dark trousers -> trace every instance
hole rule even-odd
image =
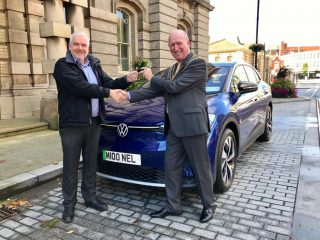
[[[202,203],[205,208],[209,208],[214,205],[213,186],[213,181],[211,171],[210,172],[211,166],[208,158],[207,141],[207,134],[188,137],[176,137],[169,128],[167,137],[165,159],[165,178],[167,202],[167,208],[171,211],[181,211],[181,207],[180,202],[182,186],[183,169],[187,160],[193,170],[198,189]]]
[[[63,202],[64,207],[69,207],[74,208],[77,201],[77,193],[78,171],[80,157],[81,151],[82,153],[83,163],[82,174],[81,192],[83,197],[86,202],[90,202],[96,198],[95,192],[96,188],[96,178],[97,158],[98,144],[101,128],[99,118],[93,118],[92,125],[85,127],[64,127],[59,130],[62,144],[63,156],[63,174],[62,189],[64,201]]]

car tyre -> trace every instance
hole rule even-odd
[[[258,140],[266,142],[269,141],[272,135],[272,111],[271,106],[268,105],[266,110],[265,127],[264,133],[258,138]]]
[[[236,167],[237,151],[237,143],[233,131],[227,128],[224,131],[218,145],[216,161],[216,180],[214,186],[215,193],[216,192],[222,193],[228,190],[231,186],[234,179],[235,171]]]

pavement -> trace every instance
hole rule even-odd
[[[22,129],[27,126],[31,126],[35,127],[40,122],[39,117],[27,117],[27,118],[8,120],[0,120],[0,136],[7,136],[0,138],[0,201],[13,196],[18,193],[25,191],[62,176],[62,153],[59,132],[47,129],[39,131],[30,132]],[[319,100],[312,100],[310,106],[304,141],[297,194],[295,206],[292,230],[292,239],[318,239],[320,232],[318,228],[320,224],[320,181],[319,120]],[[311,101],[307,98],[300,97],[292,99],[281,99],[277,98],[273,99],[273,104],[290,103],[294,104],[299,101]],[[12,129],[20,129],[24,134],[20,135],[10,136]],[[310,236],[306,238],[303,236]]]
[[[304,140],[300,171],[294,215],[292,229],[292,238],[296,240],[309,239],[320,239],[320,228],[319,230],[320,222],[320,99],[311,102],[306,128],[306,132]]]
[[[62,174],[62,149],[58,131],[48,130],[48,128],[40,128],[37,126],[40,122],[39,117],[27,117],[27,118],[4,120],[0,120],[0,136],[5,136],[0,139],[0,201],[15,194],[21,192],[57,177]],[[15,132],[19,132],[19,135],[12,136]]]

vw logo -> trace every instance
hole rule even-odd
[[[117,131],[118,135],[122,137],[125,137],[128,133],[128,126],[126,124],[122,123],[119,125],[118,124]]]

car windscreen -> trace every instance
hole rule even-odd
[[[225,84],[229,69],[229,67],[225,66],[218,66],[210,65],[212,66],[208,67],[208,78],[206,88],[206,93],[209,94],[219,93],[222,92],[224,85]]]
[[[218,93],[222,91],[230,68],[226,66],[216,66],[210,65],[210,68],[208,65],[208,78],[206,88],[206,92],[207,94],[211,94]],[[150,81],[145,80],[135,88],[149,88],[150,86]],[[162,71],[154,75],[159,76],[162,72]]]

